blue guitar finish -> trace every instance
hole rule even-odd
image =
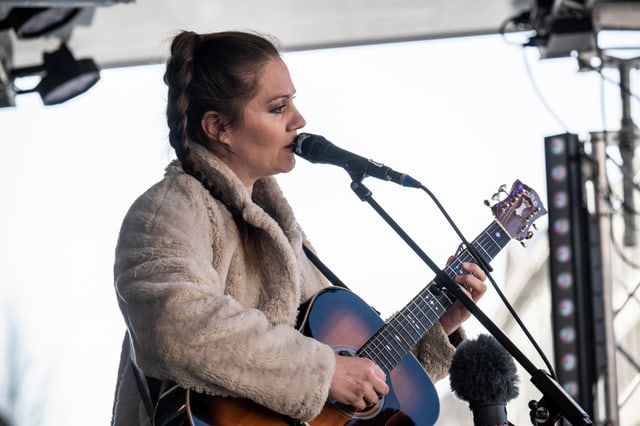
[[[351,419],[343,424],[348,425],[433,425],[439,416],[439,400],[436,390],[424,369],[410,352],[400,355],[398,345],[385,347],[376,332],[383,330],[385,323],[375,311],[354,293],[340,287],[332,287],[319,292],[310,302],[301,331],[305,334],[331,346],[338,352],[358,356],[367,356],[376,362],[387,375],[387,383],[391,390],[377,405],[361,412],[354,411],[336,404],[330,404]]]

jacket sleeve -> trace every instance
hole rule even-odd
[[[450,365],[457,345],[460,341],[465,339],[466,335],[462,327],[458,328],[451,336],[447,336],[439,321],[434,325],[412,350],[413,353],[425,369],[433,382],[437,382],[447,376]]]
[[[214,247],[221,247],[225,226],[233,224],[228,217],[207,207],[201,185],[182,182],[182,185],[158,185],[135,202],[123,221],[116,252],[115,283],[119,304],[131,335],[136,363],[149,375],[175,382],[182,387],[209,394],[246,397],[276,411],[304,421],[310,420],[320,412],[326,400],[335,365],[335,355],[330,347],[303,335],[289,324],[271,324],[261,310],[248,308],[224,292],[228,271],[215,269],[212,259],[217,256],[237,257],[237,250],[224,250],[214,253]],[[211,231],[211,221],[219,223],[220,234]],[[220,264],[229,263],[234,259],[221,259]]]

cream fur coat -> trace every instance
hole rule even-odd
[[[245,220],[264,231],[265,258],[257,271],[247,270],[238,230],[228,210],[195,179],[185,173],[176,161],[169,165],[164,179],[153,186],[135,201],[124,219],[117,244],[114,274],[117,299],[131,338],[124,341],[114,402],[112,425],[150,425],[131,368],[130,341],[136,363],[147,375],[175,382],[182,387],[209,394],[249,398],[275,411],[306,421],[318,415],[326,400],[335,364],[334,352],[329,346],[303,335],[294,327],[299,305],[329,283],[304,255],[302,244],[309,244],[274,178],[260,179],[254,186],[254,201],[232,171],[216,157],[197,144],[192,144],[196,164],[242,213]],[[434,381],[445,376],[454,350],[438,323],[418,345],[415,352]]]

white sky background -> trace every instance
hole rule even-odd
[[[112,280],[113,254],[120,221],[133,199],[160,178],[171,154],[164,115],[166,89],[162,81],[162,65],[103,71],[101,81],[87,93],[60,106],[43,108],[37,95],[19,96],[17,107],[0,110],[0,130],[3,158],[0,170],[0,288],[4,312],[19,319],[19,345],[12,344],[26,380],[28,399],[40,407],[43,414],[37,422],[33,419],[33,407],[22,407],[28,415],[20,425],[108,425],[124,325],[117,307]],[[535,83],[567,128],[557,122],[537,98],[520,49],[495,36],[289,53],[284,54],[298,92],[296,103],[309,124],[303,131],[324,135],[338,146],[382,162],[423,182],[439,199],[469,241],[474,239],[493,219],[484,203],[503,182],[509,186],[517,177],[537,190],[546,204],[543,137],[567,131],[583,134],[604,128],[600,80],[595,73],[578,73],[574,59],[538,60],[537,50],[526,50]],[[434,275],[351,188],[348,174],[335,166],[311,164],[300,158],[294,172],[278,177],[304,228],[324,260],[355,292],[385,315],[403,307]],[[424,192],[366,178],[375,198],[436,262],[442,265],[460,242]],[[609,130],[619,129],[619,91],[613,84],[605,84],[605,116]],[[494,290],[479,305],[491,312]],[[1,366],[7,367],[6,344],[0,343]],[[499,283],[502,257],[498,256],[495,276]],[[468,327],[475,333],[483,331],[473,320]],[[533,358],[533,349],[523,348]]]

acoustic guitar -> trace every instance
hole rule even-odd
[[[319,426],[434,425],[439,415],[439,399],[433,384],[411,350],[456,299],[453,295],[435,278],[413,298],[407,305],[385,322],[376,311],[354,293],[342,287],[329,287],[319,292],[300,309],[299,331],[329,345],[339,354],[370,358],[386,373],[390,392],[375,405],[360,412],[328,400],[320,415],[308,423],[302,423],[272,411],[249,400],[210,396],[174,386],[161,395],[155,409],[154,426],[188,425],[221,426],[273,426],[304,425]],[[513,239],[522,240],[532,237],[529,229],[535,220],[547,212],[535,191],[517,180],[504,200],[496,202],[491,208],[496,219],[469,245],[488,263]],[[450,277],[467,273],[462,267],[462,262],[475,262],[470,248],[462,248],[443,271]],[[500,189],[506,194],[506,186]]]

